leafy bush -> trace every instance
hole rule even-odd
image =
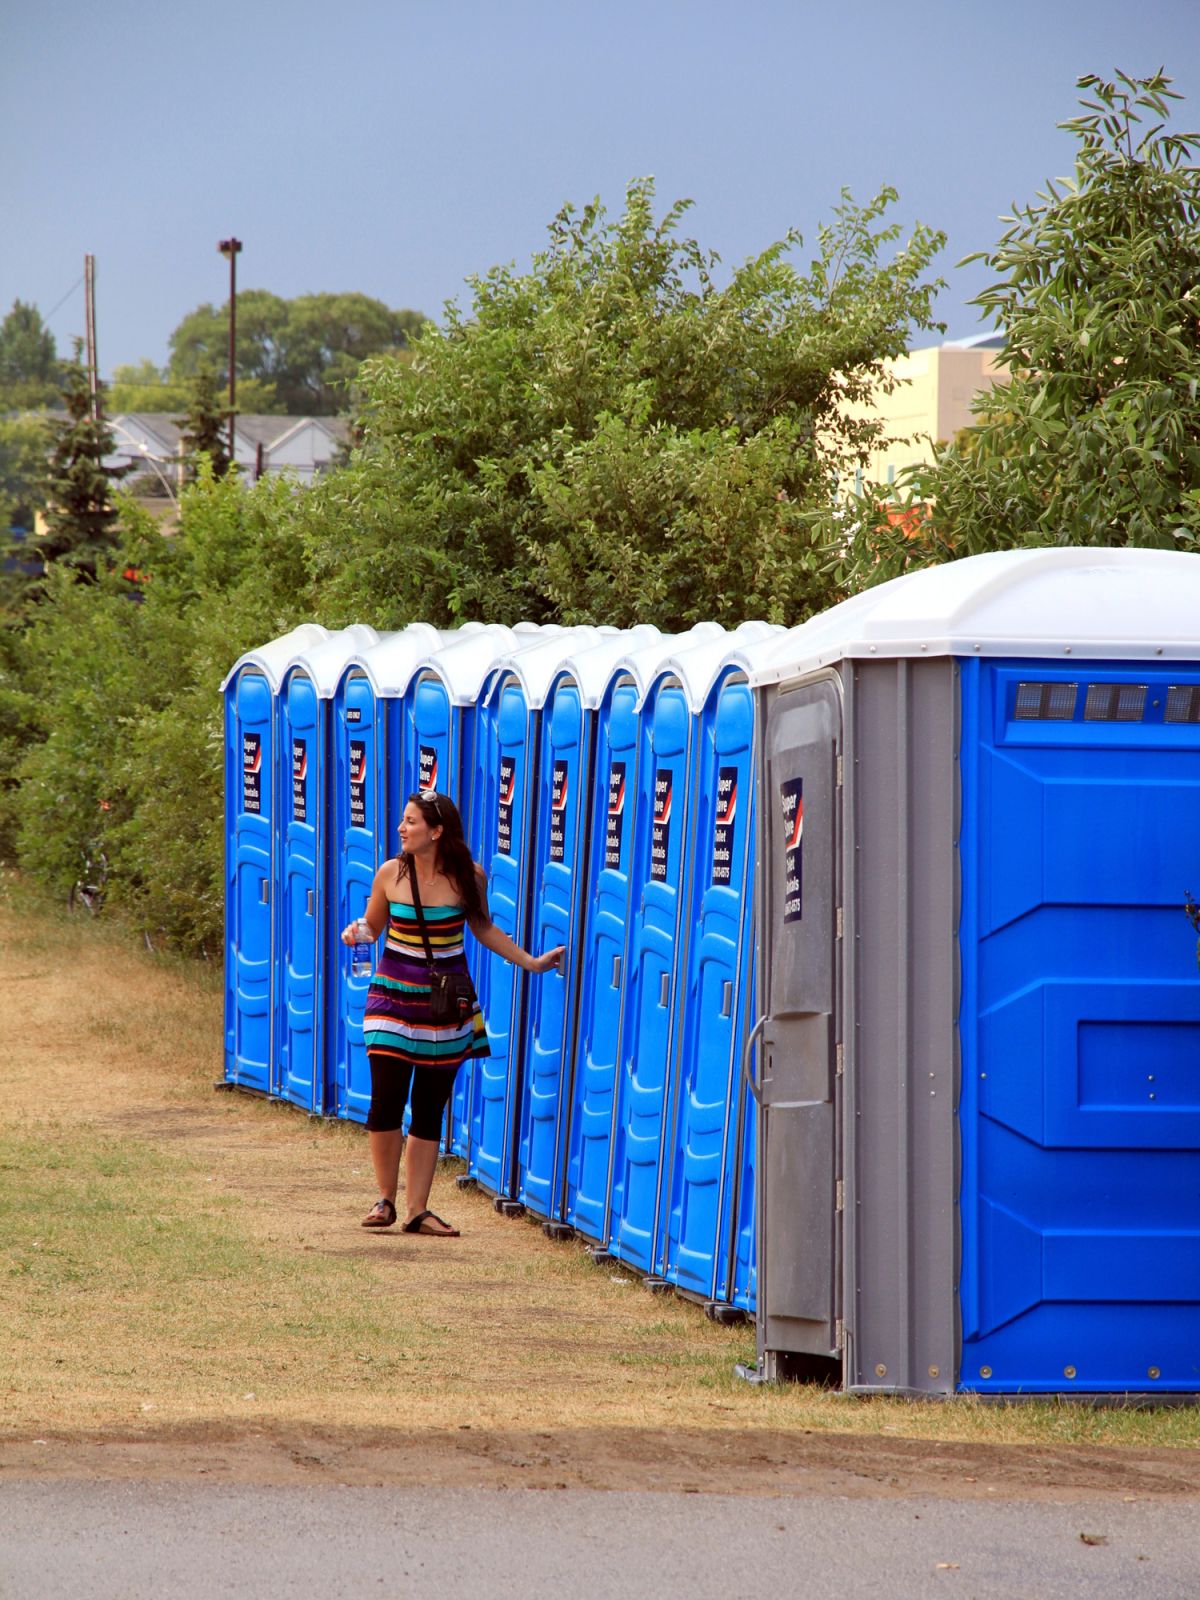
[[[184,497],[179,534],[165,541],[150,518],[128,502],[122,508],[123,545],[115,567],[88,586],[57,570],[27,632],[25,687],[31,688],[38,742],[27,748],[17,770],[17,849],[21,865],[54,893],[64,892],[78,873],[80,853],[93,838],[102,843],[111,865],[110,901],[142,926],[165,931],[180,948],[219,949],[223,916],[222,719],[219,684],[236,656],[311,615],[306,574],[293,528],[295,488],[279,479],[265,479],[251,489],[205,471]],[[136,585],[119,574],[137,572]]]
[[[1006,336],[997,357],[1009,368],[1009,380],[977,398],[975,423],[940,451],[933,467],[913,469],[897,487],[915,513],[882,519],[875,513],[887,490],[866,495],[845,581],[874,582],[916,566],[995,549],[1070,544],[1200,550],[1200,135],[1170,132],[1170,80],[1159,72],[1145,79],[1081,77],[1081,114],[1060,125],[1077,139],[1075,174],[1016,211],[997,248],[983,256],[998,278],[976,301]]]
[[[18,782],[4,803],[22,867],[61,894],[77,876],[81,849],[97,838],[110,861],[110,903],[185,950],[214,952],[221,946],[224,893],[222,799],[224,733],[219,685],[237,656],[308,619],[396,627],[418,617],[445,626],[468,620],[654,621],[671,628],[709,617],[731,624],[751,614],[792,622],[840,594],[799,513],[827,495],[832,471],[867,451],[876,429],[844,420],[839,403],[887,384],[884,360],[904,350],[911,326],[928,327],[935,284],[925,274],[941,238],[920,227],[904,250],[886,217],[891,191],[863,209],[844,198],[806,273],[791,261],[802,242],[794,231],[717,286],[714,258],[678,234],[684,203],[655,221],[651,183],[632,185],[623,217],[610,223],[599,204],[561,213],[527,275],[499,268],[474,281],[470,315],[451,307],[444,330],[425,326],[403,359],[376,358],[363,368],[361,448],[311,491],[274,477],[249,487],[206,466],[182,495],[178,534],[168,538],[128,499],[120,504],[119,550],[93,573],[53,564],[18,646],[0,659],[0,706],[12,714],[0,751]]]

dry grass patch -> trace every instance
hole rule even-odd
[[[684,1300],[649,1296],[629,1273],[595,1266],[579,1245],[549,1242],[535,1225],[498,1218],[484,1195],[455,1190],[448,1172],[439,1176],[433,1204],[463,1228],[463,1239],[444,1241],[365,1233],[358,1221],[374,1195],[364,1133],[356,1126],[317,1122],[286,1106],[212,1090],[221,1072],[221,974],[145,955],[103,923],[61,923],[42,905],[30,921],[11,886],[0,904],[0,1077],[6,1110],[0,1145],[0,1408],[8,1437],[72,1433],[167,1437],[172,1430],[281,1428],[551,1431],[577,1440],[615,1430],[698,1430],[774,1436],[806,1430],[993,1444],[1195,1445],[1195,1412],[1098,1411],[1054,1402],[1020,1406],[863,1401],[809,1388],[752,1389],[733,1377],[734,1362],[753,1359],[753,1330],[717,1328]]]

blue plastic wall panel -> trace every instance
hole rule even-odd
[[[567,1102],[564,1093],[567,1031],[571,1009],[577,923],[583,897],[588,749],[588,725],[578,685],[565,677],[558,682],[542,716],[536,770],[531,858],[535,892],[532,900],[529,948],[536,953],[564,944],[568,954],[557,970],[542,975],[528,987],[518,1130],[516,1198],[542,1217],[560,1219]]]
[[[434,787],[458,800],[458,727],[462,714],[452,705],[447,688],[436,674],[427,672],[418,676],[397,706],[400,736],[391,742],[388,758],[389,848],[398,847],[396,831],[408,795],[419,788]]]
[[[478,706],[470,705],[456,708],[457,725],[455,743],[455,781],[449,792],[457,798],[463,822],[465,835],[477,861],[479,857],[476,847],[482,834],[483,818],[474,814],[480,810],[484,790],[477,783],[477,770],[476,733],[478,718]]]
[[[453,704],[444,681],[435,673],[427,671],[418,675],[390,714],[389,748],[386,760],[387,776],[389,853],[394,853],[399,847],[397,828],[409,795],[417,789],[432,787],[460,801],[459,749],[462,711]],[[466,1068],[460,1071],[456,1079],[456,1095],[461,1096]],[[406,1108],[404,1126],[406,1132],[411,1119],[411,1108]]]
[[[225,1076],[230,1082],[265,1093],[272,1091],[273,1029],[273,815],[275,792],[275,700],[265,675],[246,666],[226,690],[226,835],[227,907],[226,952],[226,1045]]]
[[[455,712],[446,687],[436,675],[424,674],[418,678],[411,695],[410,737],[405,756],[404,794],[400,796],[400,810],[407,793],[418,788],[432,788],[453,794],[456,787],[454,740]]]
[[[339,1116],[365,1122],[370,1103],[370,1074],[363,1037],[363,1016],[370,975],[353,976],[353,950],[341,943],[340,930],[364,911],[385,843],[381,835],[382,745],[379,719],[387,702],[376,702],[369,680],[359,671],[344,679],[333,702],[333,784],[330,864],[335,890],[330,896],[327,935],[326,998],[331,1010],[325,1034],[331,1045],[328,1067],[328,1102]]]
[[[584,924],[577,957],[579,969],[579,1007],[569,1101],[565,1220],[600,1245],[607,1242],[616,1080],[621,1037],[623,973],[625,963],[638,758],[637,689],[631,682],[614,685],[597,713],[586,874],[587,891]]]
[[[482,864],[487,873],[490,913],[495,926],[519,943],[524,944],[532,773],[530,768],[532,724],[523,690],[514,678],[503,678],[478,713],[476,739],[487,760],[480,831]],[[495,1195],[511,1196],[513,1181],[513,1131],[519,1084],[524,972],[489,952],[480,957],[477,986],[487,1025],[490,1055],[475,1061],[472,1076],[471,1132],[468,1171]]]
[[[755,1314],[757,1302],[757,1251],[756,1166],[758,1127],[758,1108],[742,1077],[740,1085],[739,1108],[734,1137],[735,1168],[733,1182],[735,1205],[732,1227],[731,1265],[728,1287],[719,1282],[715,1299],[726,1300],[751,1314]],[[755,1015],[756,989],[752,953],[748,948],[746,1023],[743,1038],[747,1037]]]
[[[1197,889],[1197,823],[1200,818],[1200,686],[1200,669],[1123,664],[962,663],[962,1009],[961,1389],[1006,1392],[1200,1391],[1200,994],[1195,935],[1182,909],[1186,889]]]
[[[682,1290],[707,1299],[718,1298],[718,1279],[727,1280],[741,1040],[744,1036],[744,982],[752,925],[748,917],[748,846],[753,778],[753,703],[748,684],[727,679],[712,694],[700,718],[695,801],[692,809],[695,856],[685,917],[690,930],[679,1027],[678,1078],[668,1139],[662,1275]]]
[[[642,713],[631,885],[629,938],[614,1136],[609,1249],[613,1255],[648,1274],[655,1269],[663,1147],[678,974],[684,958],[680,911],[690,835],[689,815],[692,719],[683,690],[665,682],[650,694]]]
[[[278,1093],[314,1113],[323,1110],[323,1075],[319,1068],[317,991],[321,889],[316,863],[323,860],[321,840],[325,747],[324,724],[326,710],[307,674],[294,668],[281,687],[278,768],[282,846],[280,859],[281,913]]]
[[[460,812],[473,858],[478,861],[484,852],[481,841],[486,783],[487,759],[476,738],[477,716],[475,707],[457,708],[460,782]],[[464,1063],[457,1072],[448,1111],[446,1148],[451,1153],[470,1163],[475,1077],[479,1063],[473,1058]],[[483,981],[483,968],[488,954],[469,934],[466,943],[468,966],[478,991]]]

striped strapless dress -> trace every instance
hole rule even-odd
[[[409,904],[390,902],[387,935],[367,996],[364,1017],[364,1037],[367,1050],[407,1065],[454,1069],[473,1056],[490,1055],[483,1015],[477,1003],[472,1016],[461,1023],[438,1025],[430,1021],[428,967],[415,909]],[[465,914],[460,906],[424,907],[425,922],[433,958],[439,970],[468,972],[464,946]]]

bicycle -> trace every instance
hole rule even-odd
[[[73,913],[82,909],[95,916],[99,914],[104,904],[108,874],[108,862],[103,850],[93,840],[81,853],[84,860],[83,872],[70,889],[68,895],[68,910]]]

